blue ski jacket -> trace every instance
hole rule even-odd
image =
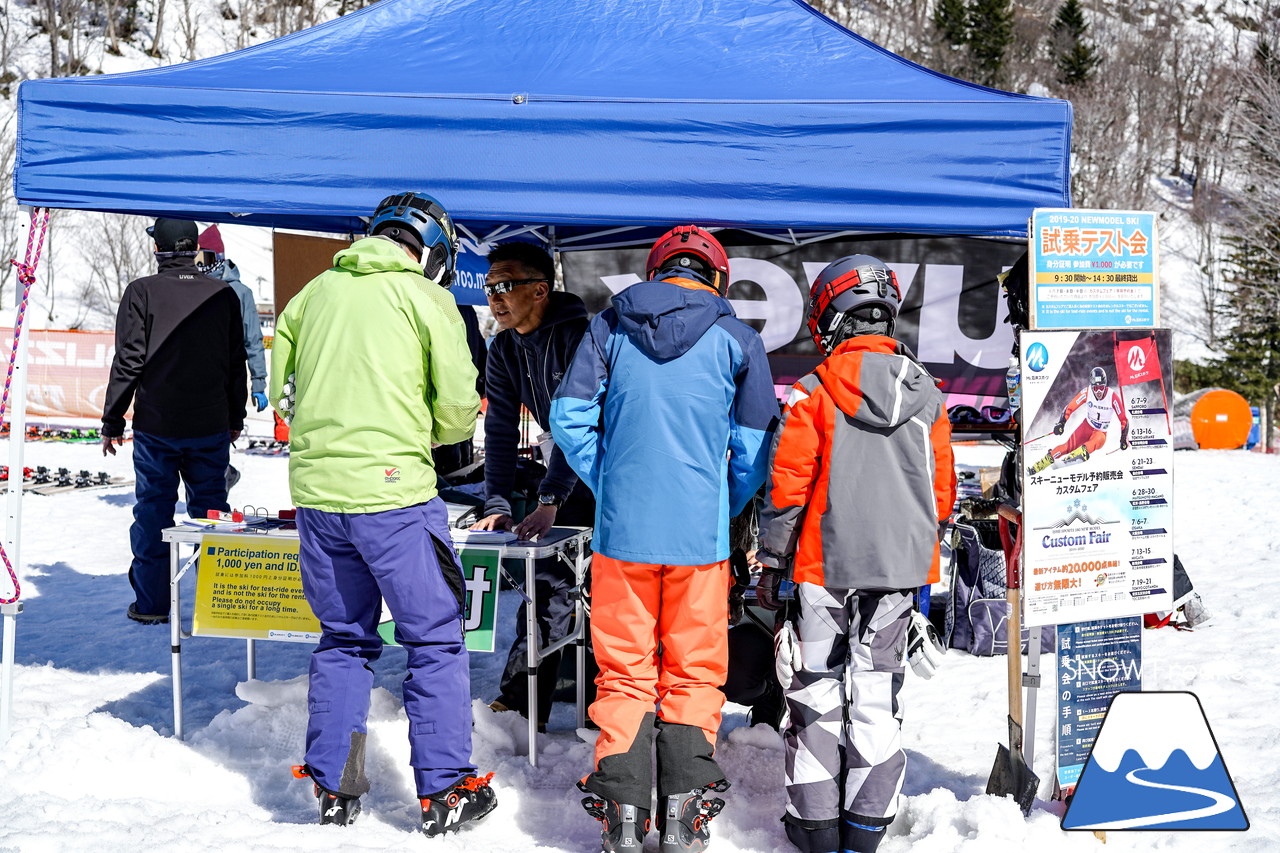
[[[638,283],[614,297],[613,306],[595,317],[553,399],[551,425],[555,441],[583,482],[594,492],[597,503],[593,550],[615,559],[667,565],[701,565],[729,558],[729,519],[743,509],[766,477],[769,440],[779,412],[767,359],[759,334],[735,317],[729,303],[708,287],[682,278]]]

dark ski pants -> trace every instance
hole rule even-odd
[[[402,698],[409,723],[410,761],[419,798],[438,793],[476,770],[470,759],[472,723],[468,661],[462,630],[464,590],[462,573],[449,537],[445,503],[437,497],[427,503],[375,513],[333,513],[300,507],[297,517],[300,540],[300,565],[305,596],[321,625],[321,640],[311,658],[305,760],[319,786],[347,796],[361,796],[370,789],[364,770],[366,722],[373,683],[372,665],[384,646],[377,630],[384,598],[396,623],[396,638],[409,654]]]
[[[188,516],[203,519],[209,509],[228,510],[225,472],[229,462],[230,433],[226,432],[195,438],[170,438],[136,431],[133,440],[133,461],[135,476],[134,522],[129,531],[133,558],[128,575],[136,596],[135,611],[147,615],[168,614],[170,609],[169,546],[161,540],[161,530],[173,526],[180,478],[185,486]]]

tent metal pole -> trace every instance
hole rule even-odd
[[[10,395],[9,471],[5,539],[5,549],[18,579],[22,578],[21,543],[24,449],[26,426],[26,397],[29,330],[20,337],[15,360]],[[21,600],[0,606],[0,614],[3,618],[3,648],[0,657],[0,744],[7,742],[11,730],[17,614],[23,611]],[[18,246],[25,246],[33,224],[31,207],[20,208]],[[21,301],[22,287],[15,284],[15,300]]]

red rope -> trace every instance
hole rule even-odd
[[[31,288],[36,279],[35,274],[45,240],[49,218],[49,209],[36,207],[32,212],[24,261],[10,259],[10,263],[18,268],[18,279],[22,287],[22,294],[14,327],[13,341],[7,373],[0,399],[0,423],[4,423],[4,416],[7,410],[12,381]],[[10,604],[19,600],[21,593],[19,580],[1,541],[0,555],[11,579],[14,591],[12,598],[0,598],[0,604]],[[14,436],[11,431],[10,440],[24,441],[24,436]],[[36,235],[38,219],[40,224],[38,240]]]

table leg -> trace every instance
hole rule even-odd
[[[534,561],[532,557],[525,557],[525,582],[527,598],[526,609],[527,653],[527,708],[529,741],[528,758],[530,766],[537,767],[537,727],[539,712],[537,667],[540,661],[539,634],[537,627]]]
[[[583,586],[586,560],[585,542],[580,540],[575,557],[575,573],[578,592],[575,602],[575,616],[578,633],[576,645],[576,727],[581,730],[586,724],[586,709],[585,705],[586,689],[585,685],[586,673],[585,660],[589,629],[586,623],[584,600],[586,592]]]
[[[180,542],[170,542],[170,590],[171,600],[169,617],[171,640],[171,654],[174,724],[174,737],[180,740],[184,738],[183,721],[181,659],[181,628],[180,579],[178,570]]]

